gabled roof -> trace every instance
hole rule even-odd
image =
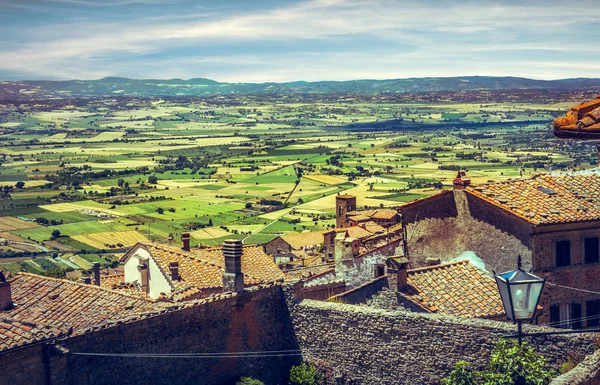
[[[357,221],[362,220],[365,218],[369,218],[387,220],[393,219],[397,214],[397,210],[393,209],[373,209],[369,210],[365,210],[359,211],[356,210],[347,212],[346,215],[351,219]]]
[[[358,240],[363,239],[372,235],[372,233],[366,230],[359,226],[352,226],[345,228],[347,236],[353,238],[360,239]]]
[[[16,320],[11,318],[0,317],[0,352],[6,350],[13,349],[18,347],[59,337],[68,333],[68,330],[61,330],[57,327]]]
[[[61,329],[73,328],[74,333],[106,323],[133,317],[138,313],[156,310],[161,304],[139,296],[130,295],[97,286],[25,273],[20,273],[10,280],[11,291],[14,307],[2,313],[4,316],[37,324],[52,325]]]
[[[224,256],[221,247],[203,248],[205,249],[193,248],[188,252],[176,247],[157,244],[136,244],[121,260],[127,261],[139,247],[146,249],[154,259],[162,273],[169,283],[174,291],[187,290],[193,287],[201,290],[206,289],[218,289],[222,287],[222,279],[225,268]],[[242,249],[242,270],[246,286],[251,286],[267,282],[272,282],[285,279],[286,275],[279,269],[270,256],[266,254],[261,246],[253,245],[244,245]],[[170,262],[178,262],[180,280],[172,280],[170,272]]]
[[[450,315],[466,317],[490,317],[503,315],[504,311],[494,279],[466,260],[444,264],[409,270],[408,274],[407,285],[401,292],[405,297],[429,311]]]
[[[586,173],[558,175],[539,175],[531,178],[492,183],[466,188],[466,192],[525,220],[534,225],[578,222],[583,221],[600,220],[600,175],[588,172]]]
[[[333,264],[329,263],[314,265],[306,267],[302,267],[292,270],[288,271],[287,274],[292,280],[301,280],[311,279],[325,274],[334,272],[335,268]]]

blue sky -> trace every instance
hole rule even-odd
[[[600,77],[600,20],[596,13],[597,0],[567,1],[544,1],[360,0],[250,1],[214,0],[0,0],[0,79],[95,79],[107,76],[120,76],[136,78],[181,78],[204,77],[221,81],[242,82],[339,80],[472,75],[517,76],[545,79],[580,77]]]

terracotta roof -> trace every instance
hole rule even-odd
[[[371,232],[368,231],[359,226],[352,226],[345,228],[348,237],[350,237],[358,239],[363,239],[372,235]]]
[[[116,290],[120,292],[135,295],[141,295],[145,296],[145,294],[141,292],[138,282],[125,282],[124,277],[124,273],[120,274],[117,274],[102,276],[100,282],[102,287],[112,290]]]
[[[290,245],[293,249],[298,250],[302,249],[304,247],[318,245],[322,244],[324,241],[324,231],[312,231],[314,232],[309,232],[297,234],[285,235],[280,236],[284,241]]]
[[[384,232],[386,230],[384,227],[373,221],[370,221],[363,223],[359,226],[362,227],[369,232],[373,234],[376,233],[380,232]]]
[[[486,317],[503,315],[504,311],[494,279],[468,261],[464,260],[445,264],[410,270],[408,272],[407,287],[401,291],[409,299],[430,311],[445,314],[466,317]]]
[[[363,222],[370,221],[371,219],[371,217],[366,215],[360,214],[354,214],[356,215],[352,215],[347,218],[351,221],[356,222]]]
[[[311,278],[335,271],[333,264],[321,264],[319,265],[314,265],[306,267],[303,267],[288,271],[287,274],[291,280],[297,280]]]
[[[396,217],[397,215],[397,210],[393,209],[377,209],[379,210],[375,210],[375,211],[371,217],[375,219],[386,219],[390,220]]]
[[[186,290],[192,287],[199,289],[218,289],[222,287],[222,279],[225,268],[225,262],[221,247],[203,248],[205,249],[192,248],[188,253],[176,247],[156,244],[137,244],[122,258],[125,260],[132,255],[137,247],[144,247],[151,254],[174,291]],[[265,253],[261,246],[253,245],[244,245],[242,249],[242,271],[244,275],[244,281],[247,286],[257,285],[261,283],[278,281],[287,278],[285,274],[277,266],[271,257]],[[172,280],[169,266],[170,262],[178,262],[180,280]]]
[[[0,317],[0,351],[11,349],[30,344],[58,337],[69,332],[53,326],[49,326],[16,320],[11,318]]]
[[[569,137],[585,139],[596,139],[600,137],[600,96],[594,100],[586,102],[571,108],[566,115],[555,119],[553,123],[555,135],[559,137]]]
[[[25,320],[29,322],[55,326],[62,329],[72,328],[75,333],[84,329],[89,328],[105,323],[131,317],[139,313],[155,310],[160,304],[145,298],[125,294],[93,285],[52,278],[26,273],[19,273],[10,281],[13,302],[15,306],[9,310],[2,313],[8,317]]]
[[[543,224],[566,223],[595,220],[600,220],[600,174],[586,172],[588,173],[557,175],[540,175],[529,178],[487,184],[466,188],[468,193],[496,206],[533,224]]]

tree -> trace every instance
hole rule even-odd
[[[158,208],[157,211],[158,214],[162,214],[164,213],[164,209],[160,208]]]
[[[316,368],[312,364],[303,362],[299,365],[291,367],[289,385],[322,385],[324,378],[322,374],[318,372]]]
[[[124,179],[118,179],[117,183],[118,185],[118,187],[123,187],[124,183],[125,183]]]
[[[208,225],[209,226],[213,226],[213,222],[211,218],[209,218]]]
[[[235,384],[238,385],[263,385],[265,384],[261,381],[250,377],[243,377]]]
[[[23,189],[25,185],[25,182],[21,181],[18,181],[15,185],[15,187],[19,189]]]
[[[61,237],[61,232],[58,230],[53,230],[51,234],[52,238],[57,238]]]
[[[148,177],[148,183],[152,184],[156,184],[158,180],[158,178],[156,176],[152,175]]]

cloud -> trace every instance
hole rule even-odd
[[[0,52],[0,71],[21,73],[27,76],[61,78],[120,75],[144,68],[155,73],[157,67],[162,67],[162,78],[173,77],[173,73],[190,73],[196,68],[195,76],[215,74],[240,80],[272,76],[287,80],[308,79],[340,79],[348,76],[373,77],[416,76],[426,70],[438,74],[495,72],[504,74],[509,68],[516,75],[526,74],[533,63],[539,63],[545,75],[592,74],[591,66],[599,57],[589,57],[589,45],[600,38],[595,17],[565,3],[514,3],[430,1],[418,2],[339,0],[315,0],[305,2],[234,12],[229,7],[226,13],[213,8],[196,14],[186,6],[165,6],[161,14],[144,13],[124,21],[87,21],[80,19],[60,25],[45,25],[25,32],[26,38],[19,47],[10,46]],[[304,50],[271,52],[270,42],[292,47],[300,41],[311,41],[321,49],[309,55]],[[156,3],[155,0],[108,0],[115,5],[123,4]],[[355,52],[340,51],[341,42],[349,41],[361,47]],[[92,8],[91,0],[53,0]],[[522,57],[536,52],[544,53],[538,61]],[[224,75],[218,66],[224,66],[236,72]],[[515,64],[525,62],[530,66],[521,68]],[[360,63],[360,68],[350,69],[355,63]],[[222,52],[218,54],[210,53],[217,48]],[[241,58],[254,58],[244,63]]]

